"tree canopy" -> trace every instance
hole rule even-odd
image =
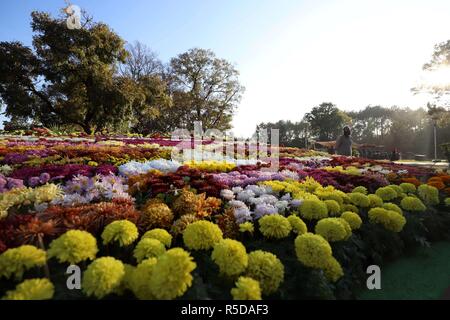
[[[124,41],[105,24],[92,22],[88,19],[81,29],[70,29],[66,27],[65,20],[52,18],[46,13],[32,12],[33,50],[17,42],[0,42],[0,95],[6,106],[5,115],[39,120],[45,126],[56,124],[76,124],[89,134],[109,126],[115,126],[131,118],[133,106],[142,105],[146,97],[130,78],[115,75],[118,62],[125,62],[127,52],[124,47]]]

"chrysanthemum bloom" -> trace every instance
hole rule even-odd
[[[284,267],[280,260],[272,253],[260,250],[256,250],[248,254],[249,259],[248,266],[246,272],[246,276],[250,277],[256,280],[260,283],[261,288],[264,295],[269,295],[277,291],[280,285],[284,278]]]
[[[23,245],[16,248],[12,248],[7,250],[0,255],[0,278],[3,277],[9,278],[13,276],[18,280],[22,279],[24,272],[32,268],[44,266],[46,263],[46,252],[31,245]]]
[[[385,186],[387,187],[381,187],[376,190],[375,194],[380,197],[383,201],[389,201],[394,199],[398,197],[398,195],[395,189],[394,189],[389,186]]]
[[[289,222],[285,217],[278,214],[272,215],[267,215],[259,219],[259,228],[261,232],[265,237],[279,239],[284,238],[288,236],[292,228]]]
[[[151,200],[145,204],[145,205],[141,210],[141,219],[142,223],[147,230],[153,228],[168,228],[172,223],[174,219],[174,215],[172,211],[165,203],[158,201]]]
[[[192,277],[191,272],[196,268],[196,264],[193,260],[189,253],[181,248],[174,248],[169,250],[159,258],[153,270],[149,284],[156,299],[174,299],[183,295],[192,284]]]
[[[367,195],[368,191],[366,187],[362,186],[357,186],[359,187],[355,187],[352,191],[352,193],[361,193]]]
[[[393,203],[384,203],[382,207],[387,210],[390,210],[398,212],[399,214],[403,214],[403,212],[401,208],[397,205]]]
[[[5,300],[45,300],[52,299],[54,292],[54,287],[50,280],[46,278],[40,279],[28,279],[17,285],[14,290],[7,291],[5,295],[2,299]]]
[[[254,231],[254,227],[253,223],[249,222],[246,222],[239,224],[239,232],[245,233],[246,232],[253,233]]]
[[[376,207],[381,207],[383,204],[383,199],[382,199],[378,196],[375,194],[369,194],[368,197],[370,202],[370,206],[371,208]]]
[[[335,241],[340,241],[345,239],[347,235],[344,225],[336,218],[325,218],[318,221],[315,227],[315,233],[320,235],[328,241],[334,242]]]
[[[142,239],[149,238],[157,239],[158,240],[162,243],[168,248],[171,246],[172,239],[172,235],[170,235],[167,231],[163,229],[156,228],[146,232],[142,237]]]
[[[102,257],[93,261],[87,268],[83,275],[82,284],[82,291],[88,296],[94,296],[99,299],[100,299],[112,293],[120,287],[122,279],[125,274],[125,269],[122,262],[112,257]]]
[[[406,220],[404,216],[395,211],[389,210],[382,208],[373,208],[369,210],[368,215],[370,222],[374,223],[381,224],[388,230],[395,232],[400,232],[405,224]]]
[[[403,198],[400,203],[401,207],[405,210],[410,211],[425,211],[426,209],[426,207],[421,200],[415,197],[412,197],[408,196],[408,197]]]
[[[215,245],[212,253],[211,258],[219,267],[221,273],[227,276],[233,277],[238,275],[242,273],[246,268],[248,264],[248,258],[245,246],[240,242],[235,240],[229,239],[224,239],[219,242]]]
[[[435,205],[439,204],[439,193],[438,189],[432,186],[424,184],[423,184],[418,187],[418,194],[420,197],[426,204],[431,205]]]
[[[234,300],[261,300],[261,289],[258,281],[257,281],[249,277],[240,276],[237,281],[235,288],[231,289],[231,294]]]
[[[300,207],[300,213],[303,218],[310,220],[316,219],[317,220],[324,218],[328,216],[328,209],[326,205],[323,201],[310,199],[308,200],[304,200],[304,201]]]
[[[128,290],[132,291],[132,286],[133,282],[134,272],[136,269],[136,267],[129,264],[123,263],[125,273],[123,277],[120,285],[115,291],[118,295],[122,295],[124,294],[126,290]]]
[[[176,200],[175,200],[173,204],[173,211],[179,215],[191,214],[195,214],[198,212],[199,208],[199,200],[197,196],[192,192],[185,189],[183,189],[181,193]]]
[[[307,227],[305,223],[299,217],[295,215],[291,215],[287,217],[287,219],[291,225],[293,232],[299,235],[303,234],[307,232]]]
[[[448,198],[445,198],[444,203],[446,206],[450,206],[450,197],[446,197]]]
[[[359,213],[359,210],[355,205],[351,204],[343,204],[342,207],[342,212],[349,211],[357,213]]]
[[[429,181],[428,180],[427,185],[437,188],[439,190],[441,190],[445,188],[445,185],[442,180],[431,180],[433,181]]]
[[[154,257],[158,257],[166,252],[166,250],[164,244],[159,241],[160,240],[150,238],[146,238],[139,241],[139,242],[136,246],[133,252],[133,255],[136,259],[138,263],[147,258]]]
[[[348,195],[351,202],[353,204],[359,207],[368,207],[370,206],[370,202],[369,197],[361,193],[350,193]]]
[[[344,274],[343,270],[340,264],[333,256],[329,257],[323,270],[325,275],[330,281],[335,282],[341,278]]]
[[[402,187],[403,192],[408,193],[415,193],[416,191],[416,186],[414,184],[405,182],[399,185],[401,189]]]
[[[355,213],[350,211],[343,212],[340,218],[344,219],[350,226],[352,230],[356,230],[359,229],[362,223],[362,221],[359,215]]]
[[[338,202],[334,200],[324,200],[324,202],[326,205],[328,209],[328,214],[331,216],[337,216],[340,214],[341,210],[341,208]]]
[[[184,215],[175,221],[174,222],[171,228],[171,233],[175,235],[175,236],[183,233],[186,227],[190,224],[199,220],[197,216],[193,214],[188,214],[190,215]]]
[[[127,272],[129,273],[128,284],[129,289],[133,292],[136,297],[141,300],[152,300],[156,298],[153,294],[153,291],[150,285],[150,282],[157,260],[156,258],[147,258],[141,262],[138,266],[133,268],[126,271],[125,278],[127,278]]]
[[[342,217],[338,217],[337,219],[343,226],[346,231],[346,237],[343,239],[346,240],[352,236],[352,229],[349,223],[344,219]]]
[[[108,244],[112,242],[118,242],[120,246],[125,246],[129,245],[135,241],[138,237],[138,230],[135,224],[127,220],[118,220],[113,222],[106,226],[101,236],[103,240],[103,244]]]
[[[94,260],[98,251],[96,238],[93,235],[86,231],[78,230],[70,230],[51,242],[48,251],[48,258],[56,257],[60,263],[76,264],[82,261],[89,259]]]
[[[183,240],[186,247],[192,250],[206,250],[211,248],[222,239],[223,235],[221,229],[217,225],[213,223],[208,221],[203,220],[201,221],[197,221],[188,225],[183,233]]]
[[[335,190],[331,191],[316,191],[315,195],[316,194],[322,200],[332,200],[336,201],[341,207],[344,203],[344,197],[347,198],[348,198],[346,194],[338,190]]]
[[[394,184],[391,184],[386,187],[393,189],[397,194],[397,196],[401,196],[399,195],[404,192],[402,188],[398,185]]]
[[[307,234],[299,235],[295,240],[295,244],[296,254],[299,261],[308,267],[317,268],[325,268],[327,264],[328,258],[332,256],[332,250],[330,244],[322,236],[310,233],[305,233]]]

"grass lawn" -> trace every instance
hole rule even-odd
[[[365,290],[360,293],[358,299],[441,299],[445,291],[450,285],[450,242],[441,242],[432,245],[430,248],[420,248],[412,256],[408,256],[385,266],[381,268],[381,290]]]

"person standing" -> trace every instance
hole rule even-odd
[[[336,140],[336,144],[335,149],[337,154],[347,156],[352,156],[352,145],[351,132],[349,127],[345,126],[343,129],[343,135],[342,135]]]

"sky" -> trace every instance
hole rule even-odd
[[[139,41],[156,51],[162,61],[167,62],[173,57],[194,47],[214,50],[217,56],[233,63],[240,72],[240,82],[246,89],[233,121],[233,132],[237,135],[246,136],[254,132],[256,123],[283,120],[298,121],[315,106],[323,102],[332,102],[343,110],[357,110],[369,105],[424,107],[430,97],[413,95],[410,89],[425,78],[421,67],[430,59],[434,45],[450,39],[450,1],[446,0],[318,0],[312,1],[290,0],[158,0],[74,0],[70,2],[88,11],[96,21],[103,21],[128,42]],[[32,10],[46,11],[55,15],[67,4],[62,0],[0,0],[0,41],[17,40],[31,46],[30,14]]]

